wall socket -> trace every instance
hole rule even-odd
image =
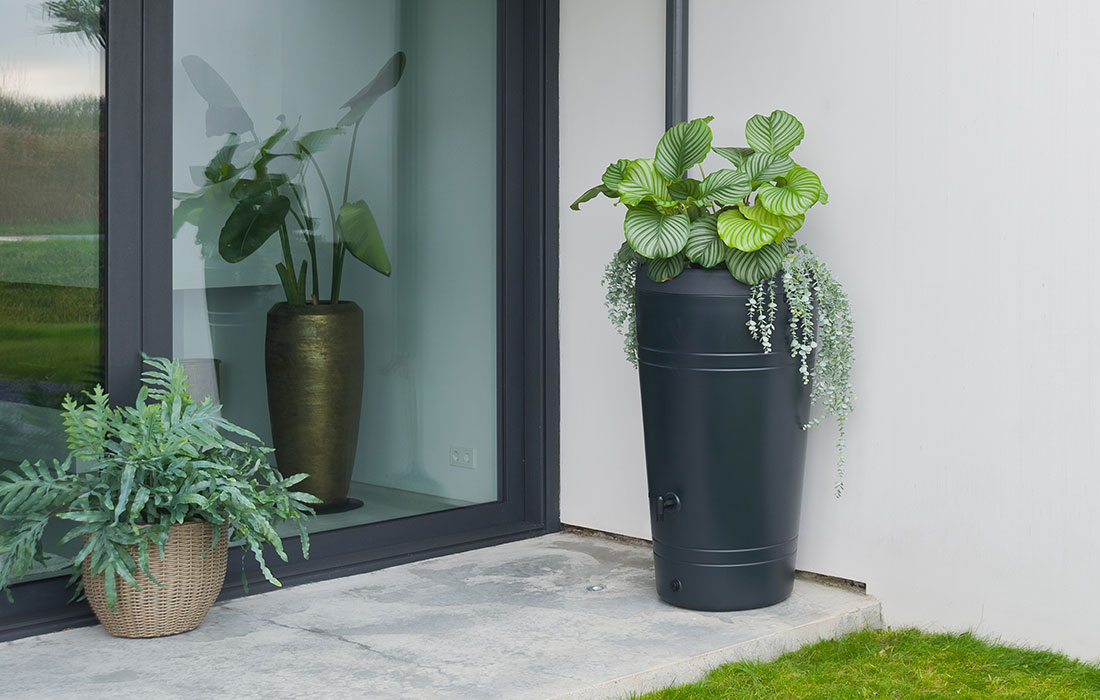
[[[473,469],[476,467],[476,452],[473,448],[451,445],[449,449],[450,461],[450,465],[454,467]]]

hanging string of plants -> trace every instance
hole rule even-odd
[[[811,207],[829,202],[819,176],[790,157],[805,135],[801,122],[780,109],[749,119],[745,132],[748,147],[712,147],[711,116],[675,124],[660,140],[653,158],[621,159],[608,165],[600,183],[580,196],[571,208],[603,195],[625,206],[624,242],[606,266],[603,281],[609,318],[624,338],[625,355],[640,373],[659,594],[673,604],[708,609],[756,607],[785,599],[792,584],[807,430],[821,422],[812,407],[835,419],[838,428],[836,496],[843,490],[845,424],[855,401],[852,387],[853,327],[848,297],[826,264],[796,238]],[[733,165],[705,172],[703,162],[711,152]]]

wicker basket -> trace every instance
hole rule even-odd
[[[213,527],[208,523],[185,523],[171,527],[165,549],[165,556],[162,560],[154,546],[150,546],[149,568],[155,579],[165,587],[159,588],[139,569],[136,576],[140,591],[120,579],[117,583],[117,603],[115,611],[108,607],[103,574],[91,576],[89,559],[83,562],[83,577],[86,596],[96,616],[108,632],[116,637],[139,638],[167,636],[190,631],[200,624],[220,593],[225,578],[227,563],[227,532],[222,529],[219,543],[204,556],[213,541]],[[136,549],[130,553],[136,557]]]

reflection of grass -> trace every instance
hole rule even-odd
[[[76,384],[96,379],[101,365],[101,302],[99,289],[26,284],[0,283],[0,380],[43,381]]]
[[[95,379],[99,372],[100,361],[101,329],[97,323],[71,324],[0,324],[0,379],[9,380],[44,381],[68,384],[81,384]]]
[[[100,234],[100,223],[95,220],[72,220],[47,223],[37,222],[31,222],[20,224],[0,224],[0,236],[50,236],[54,235],[67,236],[80,235],[87,236]]]
[[[35,240],[8,242],[0,242],[0,281],[73,286],[100,287],[100,241],[95,239],[60,239],[56,240]]]
[[[59,101],[22,97],[10,94],[0,93],[0,124],[42,132],[71,131],[98,131],[100,127],[101,101],[98,96],[80,96],[67,100]]]

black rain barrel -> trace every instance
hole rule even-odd
[[[777,280],[777,307],[771,353],[765,353],[746,328],[749,287],[734,280],[726,269],[689,268],[669,282],[654,283],[640,267],[637,279],[637,329],[639,369],[657,592],[662,600],[680,607],[710,611],[752,609],[786,600],[793,588],[806,444],[805,425],[809,409],[809,387],[802,383],[798,362],[789,352],[788,311]]]

